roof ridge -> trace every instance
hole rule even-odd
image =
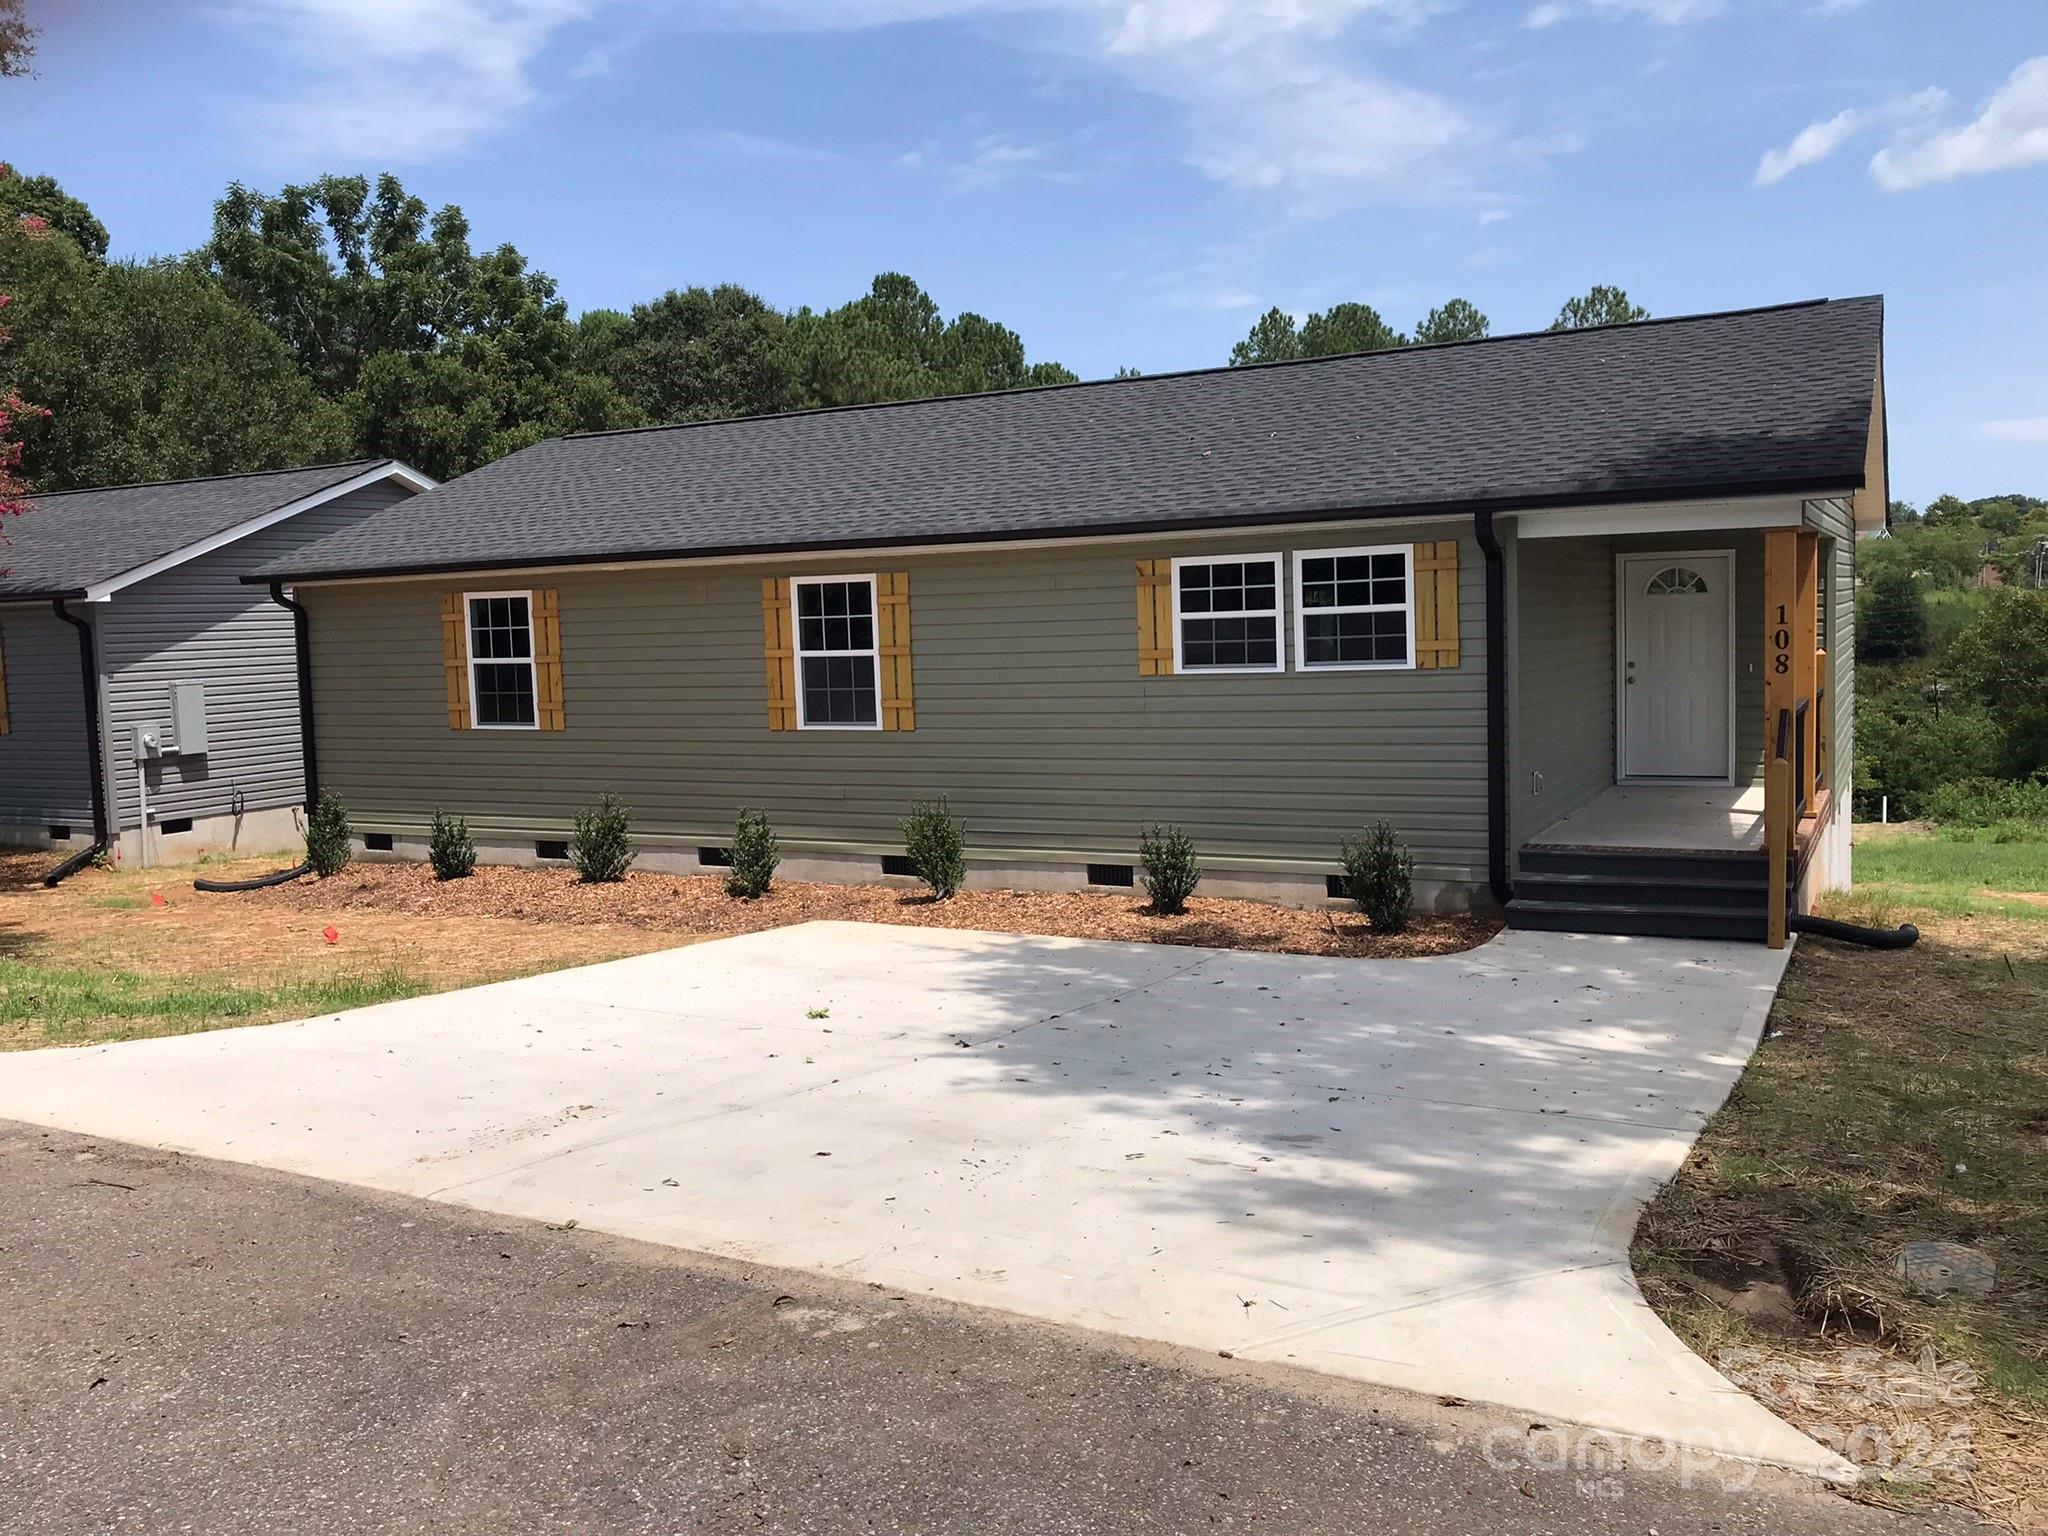
[[[136,489],[152,489],[213,483],[280,475],[310,473],[322,470],[360,469],[379,464],[399,462],[386,456],[372,456],[353,460],[204,476],[194,476],[168,480],[127,482],[101,486],[77,487],[69,490],[46,492],[31,491],[29,499],[33,504],[60,497]]]
[[[1558,339],[1626,330],[1704,322],[1878,300],[1880,293],[1831,298],[1824,297],[1560,330],[1544,329],[1465,339],[1239,365],[1227,364],[1125,377],[1114,377],[860,403],[568,433],[531,445],[648,434],[776,420],[786,420],[1119,386],[1219,375],[1242,375],[1266,370],[1315,367],[1374,358],[1388,358],[1538,339]]]

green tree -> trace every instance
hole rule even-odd
[[[1917,667],[1895,687],[1874,688],[1858,699],[1855,720],[1855,788],[1859,818],[1876,819],[1882,798],[1888,798],[1893,819],[1921,816],[1931,793],[1942,785],[1997,773],[2004,749],[1998,727],[1986,712],[1954,700],[1936,707],[1932,676]]]
[[[1347,302],[1333,306],[1330,310],[1310,315],[1301,328],[1301,356],[1318,357],[1394,349],[1407,345],[1406,338],[1392,328],[1371,305]]]
[[[1434,308],[1416,328],[1414,340],[1422,344],[1444,344],[1485,338],[1490,332],[1490,320],[1469,301],[1462,298],[1453,298],[1443,305]]]
[[[948,322],[931,296],[905,275],[887,272],[876,277],[867,295],[824,313],[803,309],[788,317],[789,342],[796,372],[796,405],[835,406],[1074,382],[1078,376],[1056,363],[1028,364],[1021,339],[1011,330],[976,314],[964,312]]]
[[[282,338],[321,394],[345,407],[363,451],[398,456],[439,477],[452,476],[545,437],[635,422],[633,408],[608,377],[577,368],[578,338],[552,280],[508,244],[477,253],[465,215],[452,204],[432,214],[391,175],[371,185],[362,177],[329,176],[267,196],[236,184],[216,206],[213,236],[203,256],[226,290]]]
[[[1567,300],[1549,329],[1554,332],[1633,323],[1649,318],[1648,310],[1632,303],[1621,288],[1605,285],[1595,285],[1585,295]]]
[[[1231,366],[1245,366],[1297,359],[1303,355],[1300,335],[1293,317],[1276,307],[1269,310],[1254,323],[1246,338],[1233,346],[1229,360]]]
[[[15,302],[9,308],[16,340],[0,359],[0,385],[47,406],[52,414],[25,433],[24,473],[37,488],[51,491],[106,484],[216,474],[344,458],[351,446],[343,412],[320,398],[299,372],[287,348],[195,263],[184,260],[100,263],[71,240],[17,223],[0,226],[0,273]]]
[[[1923,520],[1930,528],[1969,521],[1971,516],[1968,504],[1952,494],[1944,494],[1932,501],[1925,510]]]
[[[643,422],[661,423],[769,413],[787,409],[795,400],[796,372],[784,317],[757,295],[736,285],[670,291],[650,302],[636,305],[610,340],[601,368]],[[601,346],[597,328],[611,329],[611,322],[585,315],[577,327],[579,344]]]
[[[97,259],[104,259],[109,249],[109,233],[84,202],[68,194],[49,176],[22,176],[6,163],[0,163],[0,219],[11,221],[40,219],[46,227],[75,241],[86,252]]]
[[[1955,638],[1947,662],[1954,682],[1976,700],[1996,724],[2004,742],[2007,772],[2020,777],[2048,768],[2048,591],[2006,588],[1992,594],[1983,612]]]
[[[1877,661],[1911,659],[1926,654],[1928,643],[1928,622],[1919,581],[1910,571],[1892,565],[1867,576],[1857,597],[1856,643],[1859,659]]]

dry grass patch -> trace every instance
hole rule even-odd
[[[51,855],[0,855],[0,1050],[126,1039],[298,1017],[395,997],[454,988],[640,953],[686,940],[626,924],[554,925],[490,916],[421,917],[402,912],[377,912],[318,901],[319,883],[309,883],[304,906],[252,902],[247,895],[204,895],[191,889],[192,870],[82,871],[53,892],[39,886]],[[250,860],[206,868],[207,875],[234,879],[279,866],[280,860]]]
[[[1788,1420],[1861,1461],[1893,1471],[1865,1492],[1893,1504],[1935,1498],[1964,1503],[2019,1530],[2048,1531],[2048,925],[2037,919],[1947,915],[1907,906],[1896,914],[1923,927],[1918,948],[1882,953],[1805,938],[1794,955],[1762,1045],[1727,1105],[1707,1126],[1685,1167],[1648,1209],[1635,1237],[1634,1262],[1653,1306],[1708,1360],[1750,1362],[1737,1379]],[[1893,1276],[1892,1259],[1903,1243],[1924,1238],[1969,1244],[1997,1262],[1997,1289],[1984,1300],[1918,1298]]]

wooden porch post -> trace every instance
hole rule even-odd
[[[1789,736],[1781,743],[1779,723],[1797,709],[1801,626],[1798,622],[1801,564],[1800,530],[1775,527],[1765,532],[1765,682],[1764,763],[1766,848],[1769,866],[1766,884],[1767,936],[1771,948],[1783,948],[1788,939],[1787,878],[1793,829],[1794,784]],[[1810,625],[1804,628],[1809,638],[1804,648],[1810,673],[1812,662]]]

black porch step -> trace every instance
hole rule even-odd
[[[1688,881],[1749,884],[1760,894],[1767,882],[1769,858],[1761,851],[1706,852],[1683,850],[1643,850],[1534,844],[1524,846],[1519,857],[1520,872],[1526,878],[1549,876],[1598,876],[1620,881]]]
[[[1751,913],[1763,911],[1766,886],[1760,869],[1754,877],[1706,876],[1653,876],[1624,872],[1523,873],[1514,883],[1515,895],[1539,901],[1590,906],[1630,906],[1719,909]]]
[[[1767,926],[1760,895],[1756,911],[1750,912],[1723,907],[1688,906],[1648,903],[1556,901],[1518,895],[1508,903],[1507,914],[1510,927],[1540,931],[1761,942],[1767,939]]]

